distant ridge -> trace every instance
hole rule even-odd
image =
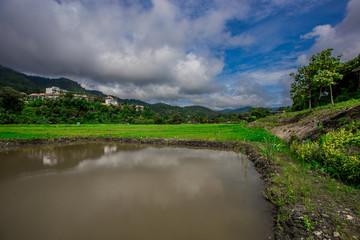
[[[246,107],[235,109],[226,109],[218,111],[219,112],[225,114],[235,114],[247,112],[253,107],[248,106]]]
[[[37,76],[31,76],[21,73],[9,68],[0,65],[0,87],[7,86],[11,87],[19,91],[27,94],[36,93],[40,93],[45,92],[45,88],[49,87],[54,86],[70,91],[74,93],[81,94],[93,95],[103,97],[108,96],[101,91],[93,90],[88,90],[84,88],[79,84],[71,79],[63,78],[49,78]],[[120,102],[125,102],[133,104],[146,105],[149,104],[140,100],[132,99],[121,99],[115,96],[112,97],[116,98]]]
[[[108,96],[101,91],[93,90],[88,90],[84,88],[79,84],[71,79],[63,78],[57,78],[55,79],[37,76],[30,76],[0,65],[0,87],[8,86],[27,94],[45,92],[45,88],[53,86],[56,86],[74,93],[92,95],[103,97]],[[211,118],[220,114],[218,112],[202,106],[189,106],[185,107],[173,106],[163,103],[150,104],[140,100],[134,99],[122,99],[115,96],[112,96],[121,103],[127,103],[148,106],[152,110],[158,113],[162,116],[169,116],[177,113],[184,117],[188,115],[197,116],[207,116]]]
[[[215,116],[219,115],[219,112],[217,112],[208,108],[201,106],[188,106],[184,107],[174,106],[163,103],[157,103],[155,104],[149,104],[148,107],[152,110],[158,113],[162,116],[169,116],[178,113],[180,116],[185,117],[188,115],[199,116],[207,116],[211,118],[215,117]]]

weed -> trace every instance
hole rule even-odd
[[[311,223],[311,222],[308,217],[307,215],[304,215],[302,220],[303,220],[304,225],[307,231],[310,232],[313,230],[314,230],[314,228]]]
[[[276,152],[281,150],[283,146],[282,145],[281,143],[276,143],[275,139],[274,137],[271,141],[269,138],[263,138],[265,139],[265,143],[260,145],[259,146],[261,153],[261,154],[265,159],[268,163],[269,162],[274,158]]]
[[[341,126],[345,125],[346,121],[346,119],[344,118],[339,118],[338,121],[338,125]]]

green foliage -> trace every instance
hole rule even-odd
[[[293,101],[292,111],[300,110],[314,106],[319,106],[326,105],[330,103],[333,105],[342,101],[360,98],[360,72],[354,71],[355,69],[360,67],[360,55],[357,57],[345,63],[340,62],[340,56],[334,57],[331,56],[332,49],[327,49],[312,56],[308,65],[298,68],[298,72],[290,74],[294,81],[291,87],[291,97]]]
[[[9,114],[17,114],[21,112],[24,107],[24,103],[23,98],[24,100],[24,95],[10,87],[3,87],[1,88],[0,89],[0,108],[4,109],[3,110],[2,113],[4,114],[8,113]]]
[[[262,155],[268,163],[269,162],[274,158],[276,152],[280,151],[281,150],[283,146],[281,143],[277,142],[278,141],[277,139],[273,137],[274,138],[264,138],[265,142],[266,143],[262,144],[259,145],[260,151]]]
[[[322,136],[318,141],[302,143],[296,142],[292,143],[291,149],[301,161],[311,164],[321,169],[329,174],[342,180],[348,183],[356,186],[360,186],[360,155],[359,151],[360,147],[360,136],[359,123],[353,123],[334,131],[330,132]]]
[[[259,108],[253,108],[249,109],[249,111],[250,115],[256,117],[256,119],[263,118],[269,115],[270,113],[270,109],[261,107],[257,107]]]
[[[155,123],[154,118],[156,113],[147,108],[143,111],[136,111],[134,105],[110,106],[103,105],[102,103],[89,101],[82,99],[74,99],[72,93],[68,92],[64,97],[56,100],[48,99],[43,100],[39,99],[29,102],[24,105],[24,102],[19,100],[15,106],[13,105],[7,104],[11,109],[16,109],[23,105],[25,107],[19,112],[15,113],[14,110],[11,112],[0,109],[0,123],[21,123],[26,124],[30,123],[41,124],[51,124],[68,123],[72,124],[77,122],[93,124],[98,123],[123,123],[146,124],[151,124]]]
[[[307,215],[304,215],[302,219],[305,227],[308,232],[312,232],[310,231],[314,230],[314,228],[311,223],[311,222],[308,217]]]

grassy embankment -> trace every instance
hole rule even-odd
[[[360,213],[360,129],[359,113],[360,100],[353,100],[340,103],[333,107],[329,105],[293,113],[287,113],[280,116],[271,116],[251,124],[254,127],[265,127],[275,134],[281,136],[289,141],[289,148],[285,148],[285,153],[278,153],[277,157],[283,173],[274,175],[272,180],[274,184],[267,193],[272,202],[279,207],[278,220],[279,228],[288,227],[289,220],[303,225],[306,231],[315,235],[319,238],[328,238],[339,237],[345,239],[360,239],[359,221]],[[348,184],[343,184],[340,180]]]
[[[271,185],[264,193],[277,209],[276,223],[280,233],[290,239],[294,237],[294,228],[298,230],[296,234],[311,238],[318,233],[321,237],[332,238],[335,232],[345,239],[357,239],[360,234],[358,227],[360,215],[360,192],[356,187],[344,184],[331,177],[332,174],[296,156],[285,143],[262,128],[249,128],[245,124],[219,125],[206,124],[202,125],[119,125],[114,124],[104,125],[59,125],[6,125],[0,126],[0,139],[9,139],[20,138],[24,139],[41,138],[72,137],[103,137],[158,138],[197,139],[215,141],[244,141],[260,147],[260,152],[273,163],[273,168],[270,181]],[[331,111],[359,104],[360,101],[338,104],[336,108],[326,107],[320,107]],[[277,125],[277,120],[284,117],[272,117],[269,121],[259,122],[259,125]],[[292,113],[287,115],[306,115],[307,111]],[[310,114],[316,114],[318,110],[314,109]]]

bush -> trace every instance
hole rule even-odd
[[[294,142],[291,146],[291,149],[301,161],[315,165],[319,165],[330,174],[348,183],[356,186],[360,186],[360,130],[355,127],[354,123],[340,129],[328,133],[324,135],[317,142],[309,142],[302,144],[298,142]]]

